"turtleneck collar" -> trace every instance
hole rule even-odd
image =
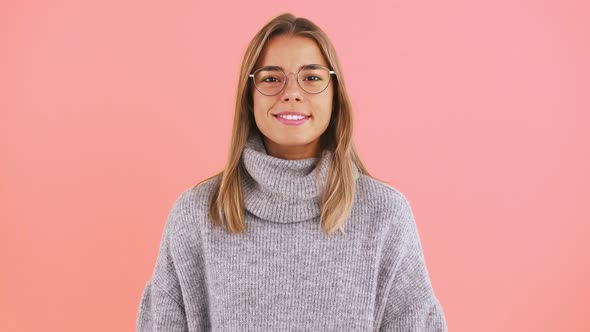
[[[320,203],[320,194],[324,187],[330,162],[332,158],[332,152],[327,149],[323,150],[320,157],[296,160],[280,159],[267,154],[261,134],[253,133],[249,137],[242,153],[242,163],[246,172],[242,184],[245,209],[260,218],[270,221],[281,223],[299,222],[319,217],[321,212]],[[358,169],[353,165],[355,179],[359,177]]]

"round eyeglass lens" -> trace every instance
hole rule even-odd
[[[311,67],[305,67],[300,70],[298,74],[298,81],[303,90],[309,93],[314,94],[322,92],[328,86],[330,79],[330,73],[327,68],[316,66]]]
[[[254,83],[256,87],[262,94],[267,95],[274,95],[279,93],[282,89],[286,80],[284,72],[279,69],[275,68],[261,68],[254,73]]]

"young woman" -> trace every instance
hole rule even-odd
[[[370,176],[358,156],[353,143],[353,116],[343,77],[334,47],[323,31],[309,20],[284,13],[268,22],[255,36],[248,47],[241,66],[229,158],[223,171],[183,192],[176,201],[168,217],[154,271],[143,293],[137,319],[137,331],[447,331],[447,326],[441,305],[434,293],[429,277],[412,211],[406,197],[398,190]]]

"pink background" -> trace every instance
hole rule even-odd
[[[372,174],[404,192],[413,207],[433,285],[444,308],[450,331],[589,331],[588,302],[590,295],[590,198],[590,42],[589,6],[587,1],[367,1],[346,3],[254,1],[235,3],[220,1],[3,1],[0,13],[0,257],[0,331],[133,331],[142,290],[153,270],[167,214],[180,192],[224,167],[229,140],[236,83],[241,57],[249,40],[272,16],[286,11],[315,20],[332,39],[338,51],[355,110],[355,137],[361,155]]]

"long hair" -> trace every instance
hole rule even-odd
[[[369,175],[357,154],[353,141],[353,121],[352,106],[346,90],[344,78],[334,46],[324,32],[315,24],[307,19],[284,13],[269,21],[254,37],[249,44],[243,58],[238,82],[232,133],[227,161],[224,170],[200,183],[216,178],[217,180],[209,202],[209,214],[213,224],[219,226],[225,224],[230,233],[239,233],[245,231],[243,194],[241,183],[245,171],[240,163],[241,154],[251,133],[260,132],[254,120],[252,92],[253,86],[249,77],[264,47],[271,37],[282,35],[290,35],[306,37],[316,42],[330,67],[335,73],[333,80],[335,89],[331,118],[327,129],[320,137],[320,148],[332,150],[332,158],[327,174],[325,186],[320,196],[321,211],[320,220],[323,231],[329,234],[338,229],[342,230],[342,225],[350,212],[354,201],[355,181],[352,162],[356,165],[360,174]]]

